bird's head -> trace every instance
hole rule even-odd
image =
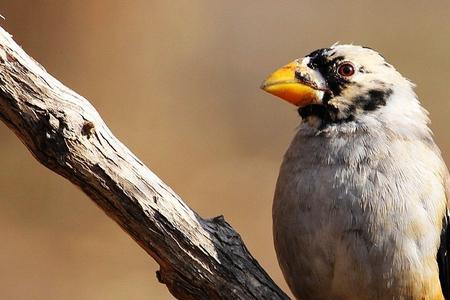
[[[312,115],[320,118],[327,123],[334,123],[357,119],[360,116],[366,115],[376,111],[387,104],[394,93],[406,91],[415,101],[415,96],[412,90],[412,84],[398,73],[392,65],[388,64],[379,53],[369,48],[351,45],[334,45],[329,48],[319,49],[302,58],[296,60],[282,67],[269,76],[262,84],[262,89],[287,101],[299,107],[299,114],[305,118]]]

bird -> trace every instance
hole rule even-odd
[[[267,77],[261,87],[265,91],[297,106],[301,120],[294,137],[283,158],[276,185],[272,210],[273,236],[277,258],[286,282],[296,298],[304,300],[370,300],[374,299],[407,300],[450,300],[450,241],[449,218],[450,176],[440,151],[433,139],[428,112],[422,106],[414,90],[416,86],[403,76],[380,54],[371,48],[355,45],[335,44],[329,47],[317,50],[280,68]]]

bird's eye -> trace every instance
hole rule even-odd
[[[351,63],[345,62],[346,63],[342,63],[338,68],[338,71],[339,75],[346,77],[352,76],[354,73],[355,72],[354,67]]]

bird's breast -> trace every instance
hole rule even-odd
[[[402,293],[411,296],[425,293],[441,295],[440,289],[435,286],[439,281],[435,255],[438,247],[440,231],[436,227],[445,208],[445,195],[439,177],[431,168],[439,163],[439,159],[427,146],[419,142],[393,141],[386,136],[352,137],[351,142],[344,136],[329,139],[318,136],[296,137],[286,154],[280,172],[273,205],[274,238],[279,262],[288,283],[297,295],[306,299],[351,299],[348,290],[359,299],[382,299]],[[423,299],[408,297],[404,299]]]

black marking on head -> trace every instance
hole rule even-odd
[[[347,79],[336,74],[332,73],[325,77],[329,88],[332,92],[334,97],[335,96],[339,96],[350,81]]]
[[[368,112],[373,111],[386,104],[388,99],[393,92],[390,88],[384,90],[380,89],[373,89],[366,92],[362,95],[358,96],[353,99],[352,103],[347,106],[338,108],[330,104],[329,101],[333,96],[329,93],[326,92],[322,100],[323,104],[312,104],[298,109],[298,112],[302,119],[306,119],[309,117],[314,116],[321,119],[322,123],[319,129],[322,129],[331,124],[337,124],[354,121],[355,117],[358,112]]]
[[[331,60],[332,65],[333,64],[336,64],[346,59],[345,58],[344,56],[338,56],[334,58]]]
[[[298,109],[300,116],[304,119],[310,116],[316,116],[322,120],[322,127],[332,123],[340,123],[354,120],[357,115],[376,110],[380,107],[385,106],[389,98],[393,92],[390,85],[380,80],[371,80],[377,87],[370,90],[365,89],[360,83],[352,81],[352,77],[339,76],[338,69],[341,63],[349,60],[345,56],[337,54],[336,50],[332,48],[324,48],[311,52],[308,56],[310,59],[308,63],[308,67],[320,72],[327,84],[328,89],[324,94],[322,101],[322,105],[311,105]],[[343,103],[339,101],[333,104],[333,99],[342,95],[344,90],[351,86],[356,88],[354,89],[359,90],[361,94],[352,98],[350,102]],[[373,73],[363,66],[360,66],[357,71],[364,74]],[[362,48],[373,50],[376,55],[376,50],[366,47]],[[383,63],[391,68],[391,64]]]
[[[390,63],[384,62],[383,64],[385,67],[392,68],[392,65],[388,64]]]
[[[357,70],[361,73],[368,74],[373,73],[369,71],[362,66]]]
[[[331,50],[331,48],[321,48],[323,49],[319,49],[312,52],[305,57],[311,57],[322,56],[327,52]]]
[[[327,66],[328,64],[328,57],[326,54],[328,50],[326,49],[320,49],[315,51],[308,55],[309,58],[310,56],[310,60],[308,64],[308,67],[312,69],[316,69],[320,70]]]
[[[373,111],[386,104],[389,97],[393,92],[392,89],[387,89],[383,90],[379,89],[373,89],[362,95],[356,96],[353,100],[354,105],[361,108],[365,111]]]
[[[330,53],[331,49],[329,48],[323,48],[315,51],[308,55],[310,58],[308,65],[309,68],[319,71],[322,75],[326,81],[329,88],[333,96],[337,96],[340,95],[345,86],[349,81],[349,80],[337,74],[337,70],[339,63],[345,60],[345,56],[339,56],[332,58],[335,53],[336,52]]]

